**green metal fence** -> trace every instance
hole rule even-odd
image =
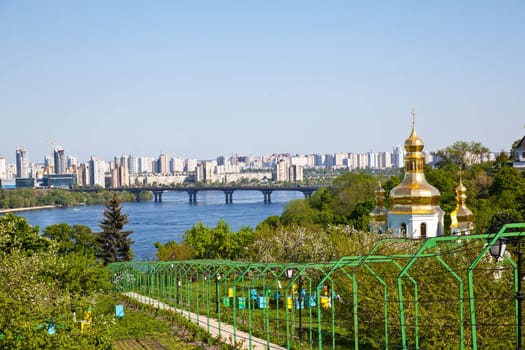
[[[486,348],[494,337],[502,337],[502,344],[516,345],[519,334],[519,304],[515,299],[520,287],[517,265],[509,254],[503,262],[495,263],[488,253],[489,248],[501,238],[516,240],[525,235],[525,223],[505,225],[498,233],[460,236],[447,236],[416,240],[401,238],[386,238],[377,242],[365,254],[345,257],[333,262],[290,264],[210,260],[117,263],[109,265],[115,287],[119,292],[134,292],[163,302],[187,313],[194,313],[207,322],[209,328],[210,320],[217,320],[219,332],[223,324],[234,326],[233,342],[237,341],[236,329],[249,332],[248,346],[252,347],[252,337],[263,338],[267,345],[276,344],[291,349],[429,349],[441,344],[441,348],[462,349]]]

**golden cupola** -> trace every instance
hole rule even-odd
[[[462,184],[462,179],[460,176],[460,182],[456,189],[456,196],[457,204],[455,210],[451,212],[451,229],[452,233],[459,234],[473,229],[473,225],[474,215],[470,209],[466,206],[467,192],[466,187]]]
[[[424,147],[423,140],[417,135],[415,127],[415,120],[413,120],[413,127],[410,135],[406,140],[404,145],[406,152],[404,159],[405,167],[405,174],[402,182],[391,190],[390,195],[390,214],[437,214],[443,211],[439,208],[440,194],[439,190],[434,187],[427,182],[424,173],[424,156],[422,152]],[[416,115],[412,112],[413,117]]]
[[[376,206],[370,214],[371,221],[370,224],[370,228],[371,232],[380,233],[385,233],[387,224],[387,216],[388,212],[384,206],[385,198],[385,191],[382,187],[380,182],[379,185],[375,192],[376,196]]]

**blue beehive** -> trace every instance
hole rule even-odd
[[[295,308],[298,309],[304,309],[304,298],[301,298],[300,304],[299,302],[299,298],[295,298]]]
[[[124,316],[124,305],[116,305],[115,308],[115,316],[119,318],[125,317]]]
[[[240,311],[241,310],[246,308],[246,298],[242,297],[238,297],[237,300],[238,304],[237,302],[237,307]]]
[[[257,304],[258,308],[262,309],[267,307],[267,297],[265,296],[259,296],[257,300]]]
[[[314,293],[308,297],[308,303],[309,307],[315,307],[316,305],[316,293]]]
[[[249,292],[250,296],[250,300],[256,300],[257,298],[257,289],[250,289]]]
[[[54,335],[55,333],[55,324],[49,321],[46,321],[47,334],[48,333],[50,335]]]

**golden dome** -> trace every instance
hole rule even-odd
[[[405,174],[402,182],[391,190],[390,195],[390,212],[396,214],[429,214],[441,212],[439,207],[440,193],[438,190],[427,182],[424,174],[424,156],[422,152],[424,145],[423,141],[416,133],[414,120],[411,134],[405,142],[405,147],[406,153],[404,158],[405,166]],[[413,117],[416,114],[412,112]]]
[[[404,147],[405,145],[405,150],[408,152],[420,152],[423,150],[424,146],[423,140],[417,135],[415,128],[415,122],[413,122],[412,132],[405,142]]]
[[[467,190],[465,186],[464,186],[462,182],[462,178],[460,178],[460,182],[456,189],[456,196],[457,204],[455,210],[451,213],[452,223],[451,227],[461,227],[471,225],[472,221],[473,223],[474,216],[472,212],[466,205],[466,200],[467,196],[466,194]]]
[[[463,195],[465,200],[466,200],[466,196],[467,188],[463,185],[462,180],[460,177],[460,182],[458,186],[456,188],[456,193],[458,197],[463,197]]]
[[[379,185],[375,192],[376,196],[376,206],[372,212],[370,214],[373,221],[378,222],[386,222],[387,216],[387,211],[384,206],[384,202],[385,200],[384,195],[385,191],[382,187],[380,182]]]

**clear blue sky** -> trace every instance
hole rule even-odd
[[[0,155],[13,162],[16,147],[27,147],[31,161],[41,161],[55,143],[83,162],[93,155],[109,159],[114,155],[129,154],[156,156],[161,152],[177,157],[211,159],[219,155],[258,155],[278,152],[315,153],[390,151],[395,144],[402,144],[410,132],[412,106],[417,112],[417,129],[428,150],[441,149],[459,140],[481,142],[493,151],[508,150],[513,142],[525,133],[525,1],[340,1],[276,0],[144,1],[0,0]]]

